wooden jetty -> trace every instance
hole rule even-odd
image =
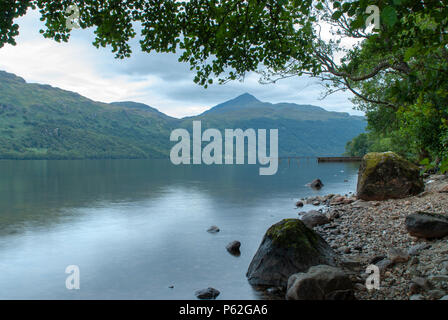
[[[282,161],[287,160],[288,164],[288,167],[291,163],[291,161],[292,161],[296,162],[299,166],[301,161],[306,160],[307,162],[311,160],[316,161],[316,159],[318,163],[323,162],[358,162],[362,160],[362,157],[322,157],[300,156],[285,156],[283,157],[278,157],[279,163],[282,163]]]
[[[319,162],[357,162],[362,160],[362,157],[318,157],[317,160]]]

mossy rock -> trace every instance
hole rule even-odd
[[[274,245],[281,247],[290,247],[298,249],[309,250],[313,250],[316,244],[319,239],[317,234],[312,230],[307,227],[301,220],[297,219],[284,219],[279,223],[275,224],[269,228],[266,234],[269,238],[271,238]]]
[[[325,241],[316,233],[312,230],[306,227],[304,223],[299,219],[284,219],[269,228],[263,238],[262,242],[255,255],[249,267],[246,275],[250,284],[260,286],[277,286],[286,288],[287,282],[290,275],[300,272],[305,272],[312,266],[322,264],[333,265],[337,265],[337,255]]]
[[[392,152],[386,152],[382,153],[369,153],[364,156],[360,166],[358,175],[357,194],[358,198],[369,201],[374,200],[396,199],[418,194],[424,190],[424,184],[418,167],[400,156]]]

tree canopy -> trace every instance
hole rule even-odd
[[[206,87],[216,79],[222,82],[243,78],[247,72],[259,72],[263,81],[276,81],[283,78],[306,75],[321,79],[327,94],[347,90],[353,93],[355,106],[367,114],[369,133],[351,144],[351,148],[359,145],[363,152],[393,150],[413,159],[439,166],[444,170],[448,169],[448,144],[447,71],[448,7],[445,1],[429,0],[346,0],[193,0],[187,1],[165,0],[90,0],[56,1],[34,0],[25,1],[3,0],[0,5],[0,47],[7,43],[14,44],[19,30],[16,20],[30,8],[39,10],[46,25],[42,36],[59,41],[69,41],[71,31],[66,24],[73,12],[69,8],[75,4],[79,10],[78,24],[82,29],[93,28],[96,38],[93,44],[98,47],[109,46],[119,59],[131,55],[130,41],[137,37],[143,52],[181,52],[180,62],[187,62],[196,73],[195,82]],[[372,4],[379,14],[379,24],[373,29],[367,22],[372,21]]]

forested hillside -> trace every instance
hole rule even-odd
[[[109,104],[93,101],[75,93],[44,85],[27,83],[21,78],[5,72],[0,72],[0,159],[73,159],[96,158],[167,158],[172,144],[169,139],[171,131],[176,128],[185,128],[191,130],[193,120],[202,120],[203,128],[234,129],[238,128],[271,129],[279,129],[279,154],[315,156],[322,155],[339,155],[343,152],[346,142],[364,130],[365,122],[361,117],[351,116],[347,113],[329,112],[319,107],[293,104],[273,104],[262,102],[249,94],[245,94],[217,106],[198,116],[181,119],[172,118],[147,105],[134,102],[116,102]]]

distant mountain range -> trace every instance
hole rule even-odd
[[[102,103],[93,101],[73,92],[67,91],[47,85],[32,84],[17,76],[0,70],[0,159],[80,159],[121,158],[167,158],[174,143],[169,140],[171,131],[176,128],[185,128],[191,131],[193,120],[201,120],[203,128],[233,129],[240,128],[279,129],[279,155],[328,156],[342,154],[347,141],[364,131],[366,123],[364,117],[352,116],[347,113],[331,112],[316,106],[287,103],[272,104],[260,101],[253,96],[247,93],[216,106],[197,116],[179,119],[168,116],[154,108],[141,103],[127,102]]]

